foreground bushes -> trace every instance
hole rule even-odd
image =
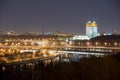
[[[50,64],[49,66],[45,67],[45,68],[42,73],[42,76],[43,80],[45,79],[46,80],[54,80],[52,79],[57,80],[120,80],[120,62],[118,58],[116,57],[118,56],[105,56],[107,57],[99,58],[93,57],[88,59],[86,58],[79,61],[78,63],[76,62],[64,63],[66,62],[58,63],[54,64],[56,65]]]

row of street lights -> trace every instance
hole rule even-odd
[[[116,42],[112,43],[106,42],[102,43],[98,42],[90,43],[92,42],[86,42],[80,43],[79,41],[78,45],[81,46],[106,46],[111,47],[109,46],[114,47],[120,47],[120,43]]]

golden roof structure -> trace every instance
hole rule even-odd
[[[97,27],[97,24],[94,20],[93,22],[89,21],[86,23],[86,27]]]

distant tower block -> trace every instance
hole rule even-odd
[[[98,33],[98,29],[97,24],[95,21],[91,22],[92,21],[88,21],[86,24],[86,35],[91,38],[96,37]]]
[[[42,35],[44,35],[44,27],[42,27]]]

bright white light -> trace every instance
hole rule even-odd
[[[73,35],[73,40],[89,40],[90,38],[88,36],[84,35],[75,35],[74,37]]]

